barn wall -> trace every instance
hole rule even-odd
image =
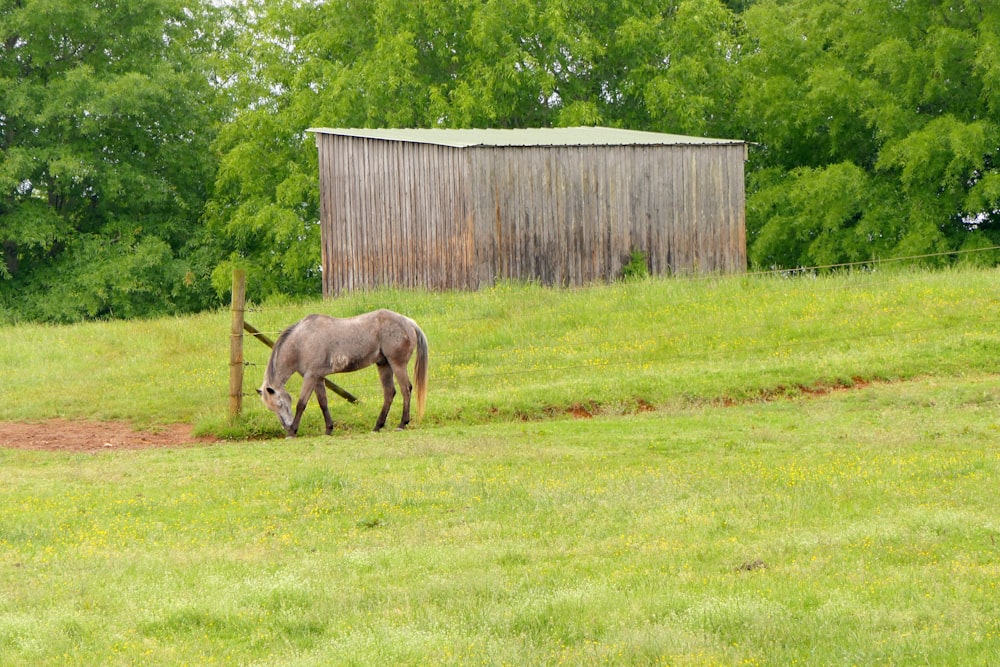
[[[322,244],[324,294],[386,286],[474,289],[479,285],[475,264],[475,250],[465,186],[466,159],[460,151],[432,145],[319,135]]]
[[[493,147],[454,148],[429,144],[319,134],[324,294],[390,285],[439,289],[476,289],[500,279],[533,280],[555,285],[576,285],[617,278],[633,247],[647,253],[653,274],[745,271],[744,145]]]
[[[481,283],[495,278],[536,279],[546,284],[575,285],[618,277],[633,248],[647,253],[652,271],[657,274],[708,271],[734,272],[745,269],[744,162],[746,149],[741,145],[681,146],[635,146],[492,148],[465,149],[472,154],[470,197],[476,225],[477,253]]]

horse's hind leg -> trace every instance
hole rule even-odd
[[[395,393],[395,389],[393,383],[393,375],[392,370],[388,363],[384,361],[377,362],[377,367],[381,383],[383,388],[384,400],[383,406],[373,431],[379,431],[384,427]]]
[[[331,414],[329,410],[326,389],[324,382],[322,379],[316,383],[314,391],[325,421],[326,431],[326,435],[331,435],[333,431],[334,426]]]
[[[402,395],[403,403],[403,409],[400,423],[396,430],[402,430],[410,423],[410,406],[412,389],[412,385],[409,379],[407,371],[407,367],[405,363],[393,366],[393,370]]]

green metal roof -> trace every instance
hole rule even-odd
[[[509,129],[369,129],[309,128],[309,132],[361,138],[432,144],[460,148],[480,146],[507,147],[524,147],[630,145],[736,145],[746,143],[738,140],[706,138],[599,127],[572,127],[567,128]]]

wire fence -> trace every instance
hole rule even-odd
[[[464,351],[434,350],[432,342],[432,359],[444,373],[436,373],[435,383],[445,385],[508,377],[518,377],[574,371],[583,369],[668,367],[677,364],[720,359],[723,353],[717,345],[704,345],[696,349],[680,349],[671,345],[673,332],[667,330],[654,338],[655,346],[661,348],[661,356],[623,357],[526,368],[508,368],[502,371],[460,371],[449,368],[456,362],[462,362],[469,354]],[[878,289],[883,293],[890,292],[902,282],[911,287],[915,280],[934,280],[937,272],[928,271],[920,275],[857,270],[863,267],[877,267],[934,258],[1000,250],[1000,245],[983,248],[856,262],[753,272],[735,276],[683,276],[680,280],[701,282],[739,279],[759,281],[771,278],[806,279],[828,272],[850,271],[864,280],[809,284],[809,289],[814,292]],[[846,334],[776,341],[765,336],[771,327],[766,321],[754,326],[739,331],[741,340],[765,339],[762,343],[740,346],[741,353],[749,355],[764,355],[777,349],[791,349],[802,346],[830,346],[847,343],[860,344],[873,339],[902,340],[921,335],[936,335],[954,331],[954,325],[947,322],[890,331],[866,331],[855,328]],[[481,323],[496,323],[495,315],[459,315],[427,311],[420,315],[420,325],[426,330],[450,330],[472,328]],[[565,347],[560,333],[544,338],[535,337],[531,343],[531,356],[560,358],[558,352]],[[644,317],[633,302],[624,299],[604,310],[605,317],[618,315],[630,319]],[[270,316],[282,312],[302,314],[306,307],[303,303],[274,306],[248,306],[246,312],[251,315],[265,312]],[[521,355],[523,349],[515,345],[493,350],[481,350],[476,353],[496,363]],[[709,341],[721,335],[717,324],[711,323],[701,327],[685,328],[687,338]],[[601,337],[597,331],[595,336],[585,342],[595,349],[634,342]],[[607,289],[608,285],[586,287],[544,288],[555,292],[576,293],[590,289]],[[1000,316],[993,317],[985,316],[980,322],[983,328],[996,327],[1000,322]],[[958,311],[969,307],[980,300],[975,298],[952,302]],[[249,368],[266,364],[267,352],[260,347],[261,362],[245,361]],[[378,301],[385,295],[371,291],[372,309],[379,307]],[[262,332],[274,336],[280,335],[281,329]],[[628,289],[630,283],[622,283],[623,289]]]
[[[690,282],[700,282],[730,280],[735,278],[752,279],[779,278],[789,279],[818,277],[823,274],[869,267],[874,270],[881,266],[891,266],[945,257],[967,256],[1000,250],[1000,245],[979,248],[956,250],[886,258],[875,258],[868,260],[830,264],[805,266],[790,268],[777,268],[734,274],[707,273],[699,274],[680,274],[662,277],[661,280],[678,280]],[[273,312],[302,312],[303,304],[265,305],[247,303],[246,313]],[[576,293],[609,286],[614,283],[596,283],[591,285],[573,286],[547,286],[544,288],[555,292]],[[865,283],[830,285],[830,290],[843,290],[864,287]],[[447,315],[448,322],[477,321],[485,318],[477,317],[457,317]],[[869,271],[862,274],[875,280],[885,280],[888,276]],[[382,293],[377,290],[366,293],[376,298]],[[281,329],[262,332],[271,335],[280,334]],[[934,271],[925,271],[928,277],[933,276]],[[912,275],[907,275],[906,280],[912,280]],[[628,285],[628,281],[623,281],[621,285]],[[483,291],[489,293],[489,288]],[[378,307],[373,303],[372,308]]]
[[[496,372],[470,372],[457,376],[437,378],[435,383],[442,384],[465,382],[478,379],[556,373],[585,369],[598,370],[605,368],[634,368],[663,367],[695,361],[718,360],[722,356],[717,348],[709,348],[698,352],[681,352],[662,358],[622,359],[592,361],[583,363]],[[881,339],[888,340],[904,340],[916,335],[938,333],[953,330],[951,326],[937,326],[859,335],[855,334],[820,338],[807,338],[782,342],[783,348],[797,348],[805,346],[830,346],[841,343],[861,343],[867,340]],[[775,346],[771,344],[739,347],[739,351],[750,355],[766,353],[774,350]],[[982,321],[988,325],[1000,325],[1000,317]]]

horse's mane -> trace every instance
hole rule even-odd
[[[265,378],[269,383],[274,376],[275,368],[275,362],[281,349],[288,339],[293,330],[299,325],[298,321],[281,332],[274,344],[268,363]]]

